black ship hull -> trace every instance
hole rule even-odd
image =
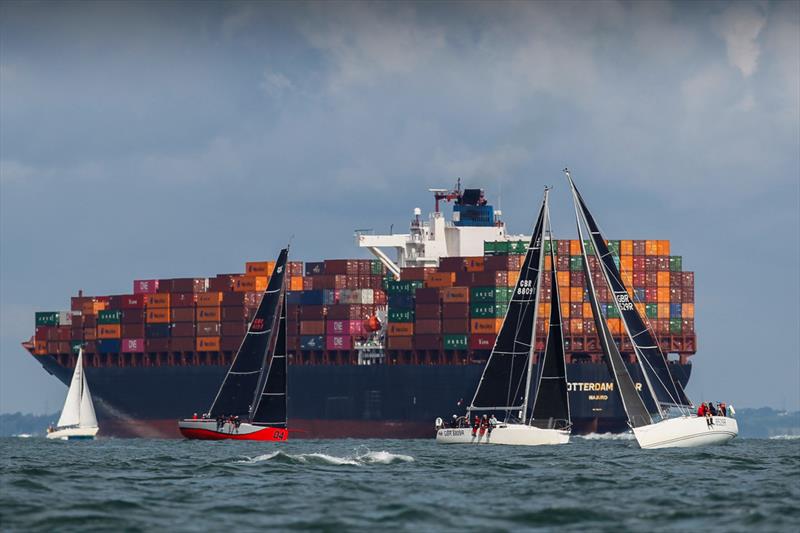
[[[467,365],[378,365],[362,366],[302,365],[290,367],[288,382],[288,416],[293,438],[425,438],[434,436],[433,422],[435,418],[463,414],[472,397],[483,368],[482,364]],[[204,366],[122,367],[90,367],[85,370],[94,398],[102,435],[134,437],[180,437],[176,421],[208,408],[227,370],[226,366]],[[621,432],[627,429],[624,411],[605,364],[585,362],[567,364],[572,416],[576,433]],[[34,356],[47,371],[68,385],[73,370],[60,365],[55,356]],[[671,365],[674,377],[685,387],[691,373],[691,365]],[[630,365],[630,372],[637,384],[642,382],[639,366]]]

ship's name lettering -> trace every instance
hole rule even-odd
[[[615,296],[618,303],[621,311],[632,311],[634,308],[633,304],[630,301],[629,295],[626,293],[616,293]]]
[[[445,436],[461,436],[465,434],[465,430],[463,429],[444,429],[446,430],[442,430],[442,435]]]
[[[567,388],[569,392],[613,392],[615,389],[615,384],[612,382],[569,382]],[[638,382],[634,384],[637,391],[642,391],[642,384]]]

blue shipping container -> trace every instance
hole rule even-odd
[[[639,302],[645,302],[646,300],[646,292],[645,288],[635,288],[634,291],[634,301]]]
[[[410,294],[393,294],[388,296],[388,304],[390,308],[407,309],[413,309],[415,305],[415,296]]]
[[[170,324],[150,324],[145,326],[145,338],[166,338],[170,337]]]
[[[325,349],[325,340],[324,336],[320,335],[314,335],[310,336],[300,336],[300,350],[321,350]]]
[[[681,318],[682,316],[682,304],[680,303],[671,303],[670,306],[670,317],[673,318]]]
[[[97,341],[97,348],[99,353],[120,353],[121,341],[118,339],[102,339]]]
[[[301,298],[301,305],[324,305],[324,295],[322,290],[312,290],[310,291],[303,291]]]
[[[324,274],[324,262],[305,262],[305,276],[309,276],[318,275]]]
[[[287,291],[286,301],[288,305],[301,305],[302,301],[302,291]]]

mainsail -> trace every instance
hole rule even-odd
[[[286,427],[287,423],[286,414],[287,374],[286,335],[286,299],[284,294],[282,298],[281,311],[277,327],[277,337],[271,357],[267,354],[269,361],[262,380],[262,385],[256,389],[255,407],[250,421],[256,424],[264,424],[273,427]]]
[[[57,423],[58,427],[78,426],[83,427],[97,427],[97,421],[82,362],[82,349],[80,349],[72,379],[61,415]]]
[[[536,426],[545,428],[560,427],[567,427],[571,425],[567,384],[560,300],[557,275],[555,252],[550,227],[549,208],[545,215],[545,234],[548,240],[550,249],[549,258],[552,266],[550,270],[550,279],[552,287],[551,305],[548,332],[544,353],[540,362],[535,399],[533,404],[531,424]]]
[[[284,292],[284,282],[288,249],[282,249],[280,253],[273,272],[255,315],[250,324],[242,343],[209,411],[211,417],[234,415],[249,418],[254,407],[254,394],[266,364],[266,354],[275,341],[274,331],[277,325],[281,303]]]
[[[534,229],[525,259],[502,325],[474,396],[468,411],[525,411],[530,383],[530,362],[538,300],[540,276],[543,256],[542,252],[544,219],[547,200],[547,191],[545,195]]]
[[[602,314],[596,294],[582,229],[580,211],[579,213],[577,192],[568,173],[567,173],[573,193],[575,204],[578,235],[580,243],[588,297],[604,355],[604,359],[616,384],[631,427],[638,427],[651,424],[652,419],[637,390]]]
[[[688,407],[690,403],[681,387],[677,386],[671,375],[665,358],[651,332],[644,322],[631,300],[612,255],[600,230],[568,173],[569,180],[573,191],[577,209],[579,209],[587,225],[594,249],[609,287],[613,292],[615,304],[619,308],[621,319],[630,338],[651,393],[656,400],[655,404],[661,413],[660,405],[676,405]]]

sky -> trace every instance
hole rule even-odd
[[[800,409],[800,2],[576,2],[463,3],[91,2],[0,2],[0,412],[54,412],[61,407],[66,389],[19,346],[34,333],[34,311],[68,309],[70,295],[130,293],[133,279],[197,276],[242,271],[245,261],[271,259],[290,238],[296,259],[367,257],[354,243],[354,229],[406,229],[414,207],[429,211],[434,205],[428,188],[463,184],[484,188],[514,233],[529,232],[544,185],[555,185],[550,206],[556,237],[575,236],[574,212],[561,169],[567,165],[608,239],[670,239],[686,270],[696,271],[696,324],[698,347],[688,393],[696,400],[728,401],[740,406]]]

